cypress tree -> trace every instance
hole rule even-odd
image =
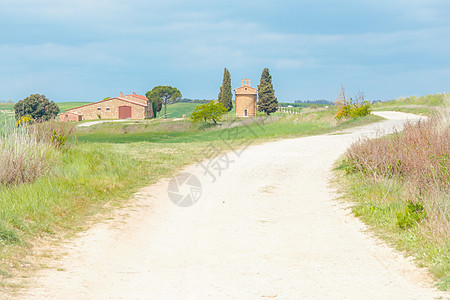
[[[275,98],[272,82],[272,77],[269,72],[269,68],[264,68],[261,77],[260,81],[260,85],[258,85],[258,111],[264,111],[268,115],[277,111],[278,106],[278,102],[276,96]]]
[[[223,104],[224,107],[228,109],[226,110],[230,112],[233,107],[232,99],[231,84],[231,77],[229,72],[227,68],[224,69],[223,82],[221,88],[220,86],[220,91],[218,97],[218,102]]]

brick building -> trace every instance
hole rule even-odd
[[[250,79],[243,79],[241,87],[235,89],[235,117],[256,117],[257,99],[257,89],[250,86]]]
[[[97,102],[69,109],[64,113],[59,114],[59,121],[79,121],[84,120],[107,119],[144,119],[153,117],[152,105],[148,103],[148,99],[144,96],[134,93],[129,95],[125,95],[121,92],[119,97],[111,98]]]

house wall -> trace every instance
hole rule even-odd
[[[76,114],[68,112],[64,113],[62,113],[58,115],[59,119],[60,122],[77,121],[79,121],[79,116]]]
[[[256,109],[257,95],[255,94],[236,94],[235,101],[235,116],[238,117],[245,117],[244,112],[245,109],[249,110],[248,111],[248,117],[255,117],[256,115]]]
[[[77,108],[70,110],[70,112],[81,114],[83,120],[90,120],[99,119],[98,115],[100,115],[102,119],[118,119],[119,115],[118,106],[131,106],[132,110],[132,115],[131,119],[144,119],[146,107],[130,103],[116,98],[112,98],[112,99],[95,103],[90,104]],[[109,108],[109,110],[106,109]]]

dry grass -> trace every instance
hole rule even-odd
[[[405,186],[402,196],[403,201],[411,201],[415,203],[422,203],[427,214],[427,218],[420,224],[426,232],[428,237],[440,241],[448,240],[450,235],[449,222],[449,201],[448,196],[450,189],[450,129],[448,114],[436,115],[428,120],[415,123],[407,123],[402,133],[396,133],[391,136],[370,140],[362,140],[352,145],[347,153],[347,162],[352,171],[357,171],[376,182],[391,178],[399,179]]]
[[[372,140],[361,140],[352,145],[336,170],[345,171],[345,176],[339,177],[347,198],[353,202],[352,211],[373,229],[378,236],[382,237],[398,249],[416,258],[421,266],[428,266],[430,271],[438,279],[437,288],[445,290],[450,289],[450,203],[449,199],[450,183],[450,129],[448,112],[443,111],[426,121],[407,124],[402,132]]]
[[[8,185],[32,182],[38,177],[47,174],[51,168],[52,162],[57,154],[54,148],[61,148],[62,137],[69,135],[73,129],[67,127],[53,122],[42,123],[18,128],[10,124],[4,124],[0,131],[0,184]]]

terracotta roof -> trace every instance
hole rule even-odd
[[[70,112],[71,110],[75,110],[79,108],[87,106],[96,104],[102,102],[109,101],[115,99],[116,99],[127,102],[137,105],[145,107],[148,106],[141,103],[129,100],[124,98],[118,97],[113,97],[115,98],[110,98],[106,99],[96,102],[80,106],[72,108],[66,110],[66,112]]]

